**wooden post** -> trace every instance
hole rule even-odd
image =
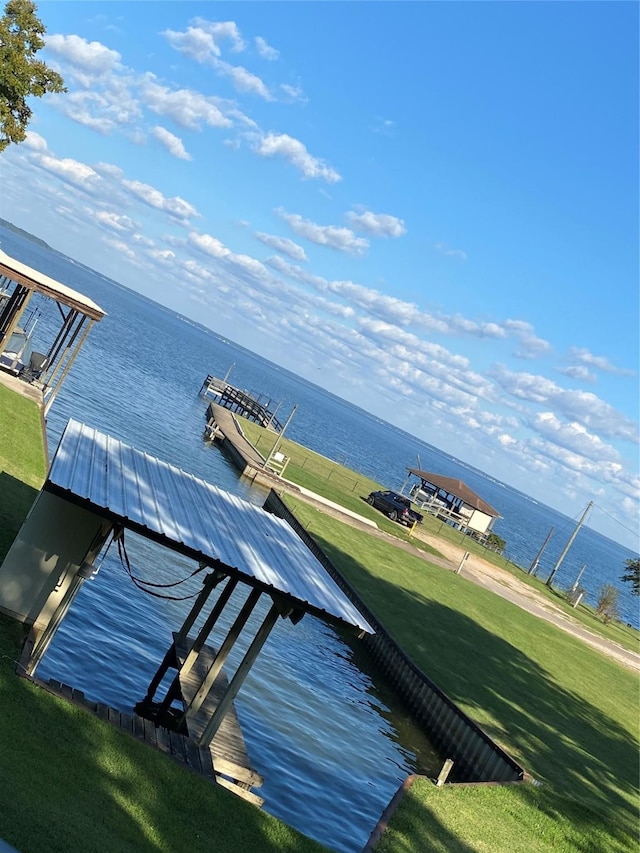
[[[442,787],[445,783],[449,775],[454,763],[452,759],[448,758],[445,761],[438,777],[436,784],[438,787]]]
[[[185,676],[190,671],[207,639],[211,631],[229,600],[238,583],[237,579],[230,579],[204,623],[189,652],[180,670],[180,675]]]
[[[222,721],[233,701],[277,620],[279,615],[279,606],[274,603],[270,609],[223,696],[215,711],[205,727],[198,743],[199,747],[208,746],[217,732]]]
[[[228,601],[239,581],[230,579],[222,592],[200,631],[181,667],[178,667],[177,662],[176,646],[186,640],[187,636],[181,637],[177,634],[170,651],[174,653],[172,656],[177,672],[160,706],[160,711],[166,711],[171,707],[172,703],[180,694],[180,686],[181,678],[187,675],[193,666],[210,632]],[[185,627],[190,620],[192,614],[189,614],[181,631],[185,630]],[[157,680],[156,689],[160,682]],[[165,672],[169,668],[165,666]],[[156,681],[157,675],[152,684]]]
[[[180,643],[186,640],[189,631],[195,622],[211,592],[216,585],[224,579],[225,575],[217,570],[206,576],[203,582],[203,588],[197,597],[193,605],[182,626],[176,635],[176,642]]]
[[[463,565],[468,558],[469,556],[469,552],[465,551],[464,555],[456,571],[456,574],[460,574],[460,573],[462,569]]]
[[[183,714],[182,719],[194,716],[202,705],[212,687],[241,631],[245,625],[261,594],[259,590],[253,588],[244,605],[230,629],[223,643],[193,699]]]

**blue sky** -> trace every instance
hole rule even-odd
[[[46,60],[63,74],[69,93],[36,101],[28,140],[1,155],[2,215],[86,264],[196,320],[533,496],[577,516],[591,499],[614,517],[595,511],[591,524],[634,548],[638,515],[638,5],[631,3],[288,3],[90,2],[40,4],[47,31]]]

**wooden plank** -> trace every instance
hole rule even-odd
[[[176,732],[169,730],[168,734],[171,751],[172,756],[183,763],[186,763],[186,759],[184,741],[184,737]]]
[[[216,778],[218,784],[256,806],[261,807],[265,799],[247,790],[239,787],[223,777]]]
[[[161,727],[156,727],[156,739],[157,747],[162,751],[168,754],[171,754],[171,747],[169,735],[169,731]]]
[[[133,733],[135,737],[142,740],[146,740],[145,733],[145,720],[137,715],[133,715]]]
[[[157,728],[153,722],[144,718],[143,723],[143,735],[146,742],[153,747],[157,747]]]
[[[190,738],[183,738],[186,764],[195,771],[203,775],[208,775],[206,772],[206,764],[204,770],[202,766],[201,751]]]

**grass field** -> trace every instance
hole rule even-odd
[[[476,788],[451,786],[441,791],[425,781],[416,785],[397,814],[378,849],[382,851],[552,851],[628,851],[634,848],[638,832],[638,678],[577,639],[459,576],[396,549],[287,496],[285,500],[369,606],[412,659],[474,719],[536,778],[540,785]]]
[[[39,409],[34,402],[18,395],[0,384],[0,560],[2,560],[19,529],[44,479],[46,471],[46,461]]]

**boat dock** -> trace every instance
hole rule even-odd
[[[265,428],[281,433],[284,428],[276,416],[278,405],[272,410],[272,402],[269,398],[265,403],[261,398],[240,389],[228,383],[225,378],[221,379],[208,374],[201,387],[199,394],[206,399],[213,400],[220,406],[241,415]]]
[[[205,435],[208,440],[221,442],[225,452],[237,468],[245,475],[252,476],[259,472],[265,473],[266,460],[252,444],[245,437],[236,419],[228,409],[217,403],[210,402],[207,408],[206,415]]]

